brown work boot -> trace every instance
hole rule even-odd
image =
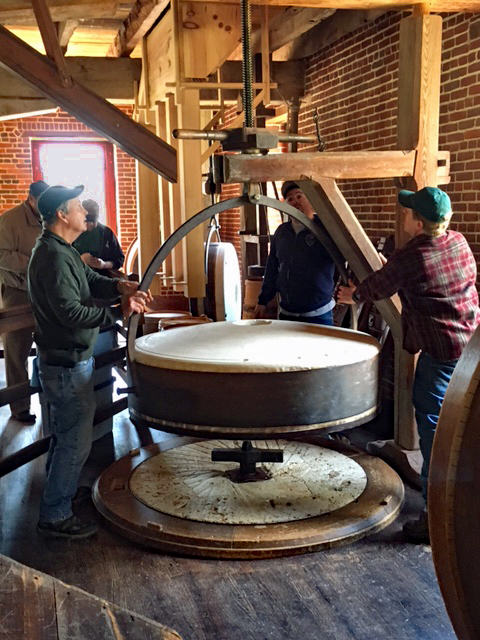
[[[403,534],[406,540],[414,542],[422,542],[430,545],[428,519],[428,513],[424,509],[417,520],[411,520],[406,522],[403,527]]]

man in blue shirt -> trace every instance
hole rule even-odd
[[[279,295],[279,319],[327,325],[333,325],[333,310],[335,303],[333,296],[335,266],[333,260],[327,251],[312,233],[301,222],[291,219],[278,227],[271,241],[270,251],[266,266],[263,285],[255,311],[255,318],[265,318],[267,303],[278,293]],[[321,228],[322,224],[316,215],[309,201],[295,182],[287,180],[282,187],[282,194],[286,202],[303,213]]]

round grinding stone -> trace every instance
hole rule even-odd
[[[375,339],[365,334],[349,330],[297,322],[289,322],[277,320],[241,320],[233,322],[220,322],[190,327],[180,333],[172,332],[147,335],[137,339],[135,347],[135,361],[153,367],[189,371],[214,372],[239,372],[266,373],[311,370],[353,365],[378,356],[379,346]]]
[[[135,497],[149,507],[157,511],[180,518],[206,523],[260,525],[287,522],[309,518],[332,512],[353,502],[363,493],[367,483],[365,470],[354,460],[335,451],[310,444],[285,440],[253,441],[252,446],[261,449],[283,449],[283,463],[261,463],[256,466],[271,475],[269,479],[255,482],[239,483],[232,482],[225,472],[239,467],[237,462],[211,462],[212,449],[240,449],[242,441],[215,440],[189,444],[169,450],[149,458],[140,464],[133,472],[129,482],[130,490]]]
[[[314,430],[340,430],[353,427],[372,419],[378,409],[378,369],[380,345],[373,337],[360,332],[305,323],[275,320],[242,320],[233,322],[217,322],[187,327],[177,332],[167,331],[141,337],[136,340],[133,367],[136,392],[129,395],[130,416],[134,423],[182,434],[206,437],[245,439],[277,437]]]

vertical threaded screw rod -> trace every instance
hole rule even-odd
[[[253,108],[253,99],[252,90],[253,76],[251,46],[251,15],[250,0],[241,0],[241,24],[242,46],[242,71],[243,93],[242,99],[244,112],[244,127],[254,127]]]

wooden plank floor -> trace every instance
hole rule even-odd
[[[96,538],[79,542],[47,540],[37,537],[35,530],[44,472],[44,459],[40,458],[0,480],[0,553],[95,595],[174,629],[186,640],[449,640],[455,638],[437,586],[429,546],[403,543],[400,532],[401,524],[420,508],[419,493],[408,488],[406,505],[400,518],[381,533],[348,547],[302,556],[260,561],[217,561],[168,556],[143,549],[111,532],[103,524]],[[162,433],[152,430],[139,436],[124,413],[116,417],[113,437],[106,436],[96,444],[85,469],[91,480],[104,466],[136,446],[161,439]],[[0,408],[0,455],[6,455],[31,442],[39,436],[39,426],[25,427],[8,418],[8,408]],[[93,506],[85,505],[81,513],[94,516]]]

